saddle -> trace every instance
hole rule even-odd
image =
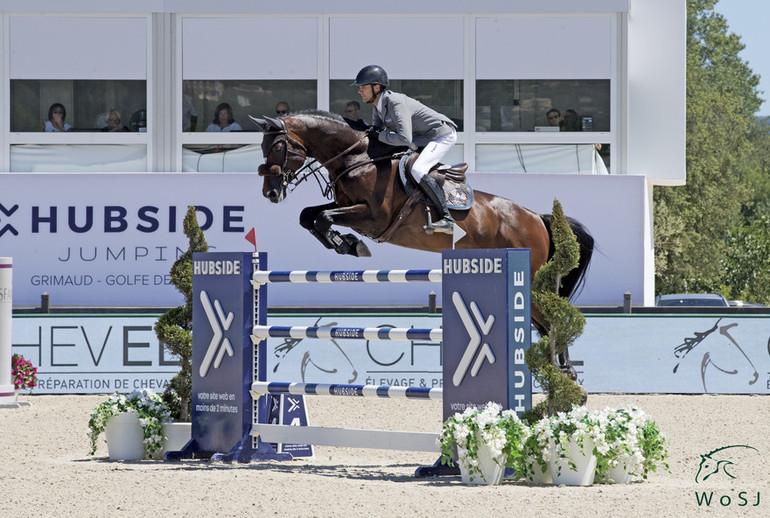
[[[473,190],[467,182],[465,174],[468,168],[467,163],[448,165],[439,163],[432,167],[429,173],[443,189],[448,208],[461,211],[468,210],[473,203]],[[416,152],[409,152],[399,161],[399,173],[407,195],[411,196],[414,190],[419,188],[412,175],[408,174],[413,164],[420,155]]]

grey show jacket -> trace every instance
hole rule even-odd
[[[386,90],[382,94],[384,121],[375,106],[373,110],[373,126],[387,130],[380,133],[379,140],[393,146],[409,146],[413,143],[420,148],[456,129],[455,123],[445,116],[406,95]]]

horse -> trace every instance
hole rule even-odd
[[[257,168],[263,178],[262,196],[277,204],[292,190],[313,174],[319,182],[326,181],[323,192],[334,201],[322,205],[307,207],[300,213],[300,224],[326,247],[339,253],[362,257],[371,255],[366,244],[353,234],[342,235],[333,226],[347,227],[366,238],[414,249],[436,252],[453,248],[453,236],[441,233],[425,234],[437,213],[424,196],[409,196],[399,174],[399,157],[405,148],[395,148],[350,127],[341,116],[318,110],[296,112],[280,118],[251,118],[264,132],[262,150],[265,162]],[[554,253],[549,214],[538,214],[506,198],[475,190],[472,193],[472,205],[466,210],[451,210],[455,223],[466,234],[454,244],[454,248],[530,248],[532,278]],[[571,218],[566,218],[580,246],[579,266],[563,278],[559,294],[568,299],[583,282],[594,249],[594,238],[582,224]],[[533,324],[542,336],[549,325],[535,307],[532,310]],[[328,172],[328,179],[318,180],[317,174],[322,167]],[[308,157],[315,159],[306,165]],[[421,210],[411,210],[421,205]]]

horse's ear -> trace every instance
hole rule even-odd
[[[264,117],[266,121],[267,121],[268,125],[276,128],[280,130],[286,130],[286,126],[284,121],[282,119],[278,118],[273,118],[265,116]]]
[[[267,129],[267,123],[264,119],[256,118],[250,115],[249,116],[250,120],[256,124],[263,131]]]

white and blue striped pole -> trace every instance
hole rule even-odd
[[[257,325],[252,328],[252,342],[257,343],[266,338],[325,339],[347,339],[405,341],[417,340],[439,342],[443,341],[443,329],[395,328],[378,327],[374,328],[335,327],[289,326],[275,326]]]
[[[349,282],[372,283],[397,283],[420,282],[441,282],[442,274],[441,269],[411,269],[407,270],[365,270],[343,271],[255,271],[252,277],[252,282],[258,285],[269,283],[345,283]]]
[[[392,398],[423,399],[442,400],[444,391],[440,388],[395,386],[362,385],[340,384],[311,383],[274,382],[253,382],[251,391],[255,398],[263,394],[279,394],[304,395],[358,397]]]

